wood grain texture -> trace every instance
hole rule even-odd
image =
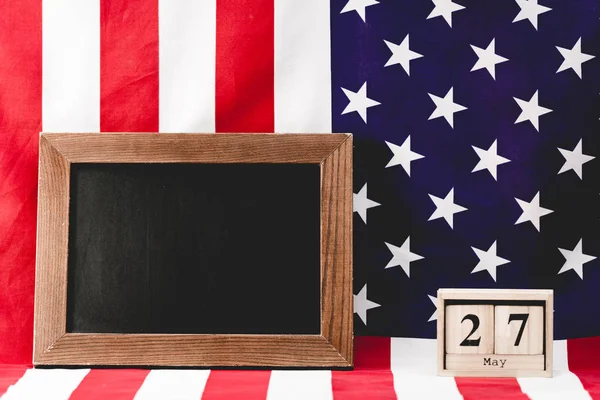
[[[166,135],[146,134],[106,134],[42,134],[69,162],[85,163],[166,163],[172,162],[233,163],[320,163],[345,141],[348,136],[344,134],[170,134]]]
[[[65,333],[66,321],[67,264],[68,232],[69,182],[70,166],[66,159],[42,136],[40,140],[39,165],[37,236],[34,317],[34,360],[40,356]]]
[[[488,354],[494,352],[494,306],[490,305],[454,305],[447,306],[445,311],[446,315],[445,320],[446,354]],[[470,340],[479,340],[479,346],[461,346],[461,343],[468,338]],[[476,330],[473,320],[465,319],[466,315],[475,315],[479,323]]]
[[[460,371],[462,376],[469,373],[480,374],[493,374],[496,376],[530,376],[527,374],[532,373],[536,376],[540,372],[544,372],[544,355],[507,355],[485,354],[474,355],[472,354],[449,354],[446,361],[447,369],[454,372]]]
[[[535,355],[543,354],[543,347],[544,331],[543,327],[544,319],[543,307],[539,306],[495,306],[495,326],[494,353],[499,354],[522,354]],[[523,320],[510,320],[511,314],[519,314],[526,315],[527,320],[523,323]],[[514,345],[519,337],[519,345]]]
[[[445,366],[445,321],[446,317],[445,312],[445,301],[442,295],[441,290],[443,289],[439,289],[437,293],[437,299],[436,303],[437,311],[436,331],[437,343],[437,371],[439,376],[443,376],[443,375],[447,370]]]
[[[546,371],[550,373],[548,376],[551,377],[553,370],[553,329],[554,309],[553,300],[554,298],[552,290],[548,290],[546,301],[545,336],[545,347],[546,363],[545,367]]]
[[[552,295],[552,290],[538,289],[439,289],[437,294],[447,300],[508,300],[512,299],[525,300],[536,300],[547,301]]]
[[[353,255],[352,238],[352,138],[348,137],[346,141],[323,162],[321,168],[321,259],[322,271],[321,276],[322,282],[321,305],[321,333],[340,352],[341,356],[352,365],[353,359],[353,304],[352,281],[352,259]]]
[[[148,134],[43,134],[40,140],[40,166],[38,216],[38,234],[35,313],[34,365],[193,366],[307,367],[346,368],[353,366],[352,229],[352,137],[344,134],[199,135],[177,134],[162,135]],[[321,163],[321,335],[131,334],[66,333],[66,313],[70,163]]]
[[[49,351],[38,356],[38,365],[73,365],[150,366],[154,365],[169,366],[236,367],[244,366],[265,367],[281,366],[286,367],[349,367],[350,365],[326,339],[318,335],[172,335],[150,334],[66,334],[50,347]]]
[[[553,369],[553,290],[505,289],[439,289],[437,295],[438,318],[437,322],[438,362],[438,376],[499,377],[552,377]],[[497,368],[477,367],[483,360],[482,355],[448,354],[445,344],[446,333],[446,321],[448,317],[448,308],[463,302],[469,305],[474,305],[480,302],[497,306],[518,305],[523,306],[522,302],[532,302],[536,305],[541,302],[545,306],[544,345],[542,355],[489,354],[489,356],[518,362],[514,368]]]

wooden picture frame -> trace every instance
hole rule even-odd
[[[346,134],[46,134],[40,135],[37,249],[34,322],[34,340],[33,363],[37,366],[66,365],[238,367],[301,367],[348,368],[353,366],[352,221],[352,135]],[[68,333],[66,329],[67,307],[67,278],[69,223],[70,169],[73,163],[299,163],[320,165],[321,289],[321,333],[316,335],[174,334],[156,334]]]

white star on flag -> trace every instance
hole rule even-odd
[[[358,314],[359,317],[366,326],[367,324],[367,311],[374,308],[380,307],[381,305],[377,303],[371,301],[367,299],[367,285],[365,284],[358,294],[354,296],[354,313]]]
[[[537,90],[529,101],[525,101],[514,97],[514,99],[522,110],[515,123],[516,124],[525,121],[529,120],[537,131],[539,132],[539,117],[548,113],[552,112],[552,110],[544,107],[539,106],[538,97],[538,92]]]
[[[528,19],[537,31],[538,25],[538,15],[552,10],[551,8],[543,6],[538,4],[538,0],[515,0],[521,9],[513,21],[513,23],[526,19]]]
[[[423,257],[417,254],[410,251],[410,235],[401,246],[402,247],[398,247],[389,243],[385,242],[385,244],[388,248],[392,254],[392,259],[388,263],[384,269],[391,268],[397,266],[401,266],[401,267],[408,277],[410,278],[410,262],[423,259]]]
[[[366,18],[365,11],[366,7],[379,4],[378,0],[349,0],[339,14],[352,11],[356,11],[363,21],[366,22]]]
[[[434,305],[436,309],[435,310],[433,314],[430,317],[428,321],[429,322],[436,320],[437,320],[437,305],[438,307],[437,299],[436,297],[429,295],[428,296],[430,300]]]
[[[424,56],[409,49],[409,35],[407,34],[403,41],[398,45],[388,41],[384,40],[385,43],[392,52],[392,55],[387,62],[384,67],[392,66],[393,65],[398,64],[402,66],[406,73],[410,76],[410,61]]]
[[[510,263],[510,261],[498,256],[497,255],[497,244],[495,240],[490,248],[486,251],[481,250],[474,247],[471,247],[476,254],[480,261],[472,271],[471,274],[482,271],[487,271],[490,275],[494,281],[496,281],[497,267],[505,264]]]
[[[453,129],[454,113],[462,111],[468,108],[453,102],[453,87],[451,87],[447,94],[446,94],[444,98],[439,97],[430,93],[428,93],[430,97],[436,105],[436,108],[429,118],[429,120],[435,119],[443,116]]]
[[[411,144],[410,135],[405,140],[401,146],[396,145],[392,143],[386,141],[386,143],[390,149],[393,153],[393,156],[386,166],[386,168],[393,167],[391,166],[401,165],[410,177],[411,171],[411,162],[425,157],[415,152],[411,151]]]
[[[452,14],[453,12],[461,10],[465,8],[464,6],[455,3],[451,0],[432,0],[435,6],[434,8],[428,16],[427,19],[436,18],[434,17],[442,16],[451,28],[452,26]]]
[[[583,164],[587,163],[595,158],[594,156],[586,155],[582,153],[582,138],[580,140],[572,152],[566,149],[558,148],[559,151],[565,159],[565,162],[558,173],[559,174],[572,170],[575,172],[580,179],[583,179]]]
[[[495,68],[496,64],[502,63],[508,61],[508,59],[498,55],[495,52],[495,39],[492,40],[486,49],[483,49],[473,45],[471,45],[472,48],[478,56],[478,60],[471,70],[471,71],[475,71],[484,68],[486,68],[489,73],[495,81]]]
[[[341,115],[353,112],[357,112],[361,117],[366,124],[367,122],[367,109],[374,106],[380,105],[380,103],[367,97],[367,83],[365,82],[359,90],[358,92],[353,92],[347,89],[343,88],[342,89],[344,93],[349,100],[349,103],[343,111]]]
[[[558,273],[560,274],[572,269],[577,273],[583,281],[583,264],[592,261],[598,257],[583,254],[582,247],[582,240],[581,238],[573,250],[568,250],[560,248],[559,249],[563,256],[566,260],[564,264]]]
[[[540,193],[538,192],[534,197],[531,202],[528,202],[515,198],[521,208],[523,212],[519,218],[516,222],[515,225],[525,222],[530,221],[539,232],[540,230],[540,218],[553,212],[553,210],[547,209],[540,206],[539,201]]]
[[[476,172],[482,170],[487,169],[495,180],[497,180],[497,166],[506,163],[510,162],[510,160],[501,156],[497,155],[497,140],[495,140],[488,150],[481,149],[477,147],[472,146],[475,151],[481,160],[478,163],[474,168],[472,172]]]
[[[361,218],[366,225],[367,223],[367,210],[374,207],[380,206],[380,204],[367,198],[367,182],[361,189],[358,194],[353,194],[353,211],[358,213]]]
[[[461,212],[467,210],[467,208],[458,205],[454,203],[454,188],[452,188],[444,199],[428,194],[436,206],[436,210],[434,212],[430,217],[428,221],[434,220],[440,218],[444,218],[450,227],[453,229],[453,214]]]
[[[573,69],[580,79],[582,79],[582,64],[596,57],[595,56],[583,53],[581,49],[581,38],[580,37],[572,49],[568,49],[557,46],[556,47],[561,54],[563,56],[564,60],[558,69],[557,73],[564,71],[570,68]]]

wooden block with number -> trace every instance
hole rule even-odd
[[[488,354],[493,353],[494,347],[494,305],[454,305],[446,307],[446,354]]]
[[[538,355],[543,353],[544,327],[543,322],[544,318],[543,307],[539,306],[496,306],[495,311],[495,354],[519,354]]]
[[[437,324],[438,344],[438,374],[442,376],[517,377],[533,376],[552,377],[553,311],[553,290],[479,289],[439,289],[438,294],[438,320]]]

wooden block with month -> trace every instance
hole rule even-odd
[[[539,371],[544,369],[544,355],[497,355],[493,354],[481,355],[464,355],[448,354],[446,360],[446,367],[450,370],[456,370],[482,372],[482,375],[491,371],[496,375],[501,376],[505,373],[510,374],[516,371]]]
[[[495,354],[516,354],[539,355],[543,353],[544,328],[543,324],[544,322],[543,307],[539,306],[495,306]]]
[[[438,310],[437,334],[438,342],[438,376],[489,377],[551,377],[553,361],[553,290],[494,289],[438,289]]]
[[[446,354],[491,354],[494,350],[494,305],[453,305],[446,308]]]

